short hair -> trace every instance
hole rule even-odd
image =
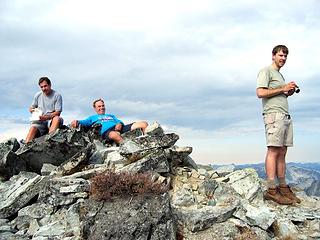
[[[45,81],[47,84],[51,86],[51,82],[49,78],[47,77],[41,77],[38,82],[38,85],[42,84],[41,83]]]
[[[95,104],[100,101],[104,103],[104,100],[100,98],[98,99],[93,101],[93,106],[95,109]]]
[[[272,55],[274,56],[275,55],[279,52],[281,51],[286,54],[287,54],[288,56],[289,52],[288,48],[284,45],[278,45],[274,47],[272,51]]]

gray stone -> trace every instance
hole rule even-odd
[[[196,163],[194,161],[189,155],[192,151],[192,147],[183,147],[173,146],[167,149],[166,150],[167,158],[170,159],[170,160],[172,167],[176,167],[183,166],[189,167],[196,170],[198,169],[198,167]]]
[[[24,161],[20,158],[19,158],[15,152],[19,149],[20,146],[18,142],[15,138],[12,138],[0,143],[0,177],[7,179],[15,174],[17,174],[21,171],[27,170],[26,169],[26,165]]]
[[[296,237],[298,233],[297,228],[290,220],[282,218],[283,219],[278,219],[275,221],[275,225],[277,226],[278,237],[280,237],[284,239],[289,237],[294,238]]]
[[[134,130],[126,132],[122,134],[121,133],[121,137],[124,139],[122,140],[131,140],[136,139],[136,138],[144,135],[142,129],[134,129]]]
[[[38,202],[31,205],[25,207],[19,210],[18,215],[18,217],[24,216],[28,216],[35,219],[41,219],[48,215],[52,214],[54,210],[53,206],[44,203]]]
[[[191,187],[186,184],[184,184],[183,187],[175,192],[172,198],[172,204],[176,206],[189,206],[194,205],[196,200]]]
[[[235,169],[235,165],[232,164],[228,165],[221,166],[214,170],[218,173],[218,175],[222,177],[227,175],[228,174],[232,173]]]
[[[145,134],[152,136],[160,136],[164,134],[164,132],[162,128],[158,122],[155,122],[150,125],[149,124],[145,130]]]
[[[38,174],[25,172],[20,172],[19,175],[16,175],[10,178],[10,180],[4,183],[0,183],[0,218],[5,218],[10,216],[19,211],[23,207],[34,197],[38,194],[43,187],[48,178],[39,176]]]
[[[237,209],[235,205],[223,206],[218,206],[218,205],[213,207],[209,206],[204,207],[200,209],[193,210],[184,209],[184,211],[175,211],[175,213],[179,221],[183,223],[190,231],[194,232],[201,231],[210,227],[215,223],[219,223],[225,221],[232,216],[233,212]]]
[[[247,169],[239,170],[225,176],[230,179],[229,180],[228,182],[235,190],[238,193],[243,197],[249,200],[249,201],[253,200],[256,195],[257,195],[259,191],[261,192],[260,180],[259,179],[258,175],[254,169],[249,168]]]
[[[38,230],[34,233],[34,237],[46,237],[50,239],[55,238],[61,239],[65,239],[68,237],[77,237],[74,239],[81,239],[82,234],[81,232],[80,215],[79,217],[80,211],[80,203],[77,203],[67,208],[62,208],[58,210],[55,214],[51,215],[51,217],[47,219],[47,222],[42,222],[42,223]]]
[[[125,157],[132,160],[133,161],[140,159],[148,154],[152,151],[159,149],[163,149],[168,148],[174,145],[177,140],[179,139],[178,135],[177,135],[173,133],[169,134],[165,134],[161,136],[151,136],[147,135],[127,141],[124,141],[120,146],[120,154]]]
[[[50,174],[52,175],[56,175],[60,176],[71,175],[71,174],[79,171],[85,167],[88,161],[93,146],[92,144],[88,144],[84,149],[82,149],[69,159],[61,164],[60,166],[56,168],[57,169]]]
[[[99,203],[89,199],[83,204],[89,214],[84,216],[85,220],[83,224],[85,226],[83,238],[86,239],[103,239],[126,240],[140,239],[163,240],[175,240],[175,225],[172,216],[168,194],[161,195],[139,196],[136,197],[120,198],[116,201]]]
[[[82,133],[75,130],[60,129],[53,134],[48,134],[41,137],[35,139],[31,142],[25,145],[16,152],[19,157],[27,163],[27,166],[30,171],[34,171],[40,174],[43,163],[49,163],[53,165],[58,166],[73,156],[78,152],[88,145],[88,140]]]
[[[209,180],[206,180],[200,184],[199,185],[198,192],[203,195],[206,196],[212,197],[214,194],[215,190],[218,186],[218,183],[215,181],[211,179],[207,179]]]
[[[51,165],[53,164],[44,163],[41,169],[41,175],[43,176],[47,176],[51,174],[51,171],[52,173],[55,169],[56,171],[57,166]]]
[[[199,168],[198,171],[199,174],[206,177],[207,176],[208,176],[207,170],[203,168]]]
[[[170,170],[169,164],[166,158],[166,156],[163,150],[157,150],[159,151],[154,151],[154,152],[135,162],[126,166],[119,170],[120,171],[141,172],[150,171],[154,171],[158,173],[168,173]]]
[[[89,182],[84,179],[75,179],[64,177],[56,177],[50,179],[45,187],[41,191],[39,196],[39,200],[47,204],[54,206],[58,206],[69,205],[74,203],[80,198],[87,198],[90,187]]]
[[[258,206],[254,206],[249,203],[246,203],[242,202],[242,208],[238,209],[238,211],[234,213],[234,216],[242,220],[251,226],[257,226],[261,228],[262,229],[266,230],[272,225],[276,218],[276,214],[273,212],[271,212],[269,208],[263,205]]]

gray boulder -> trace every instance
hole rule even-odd
[[[160,136],[150,136],[148,135],[142,136],[132,140],[124,141],[120,146],[120,154],[125,157],[131,162],[133,162],[140,159],[149,154],[153,151],[159,149],[163,149],[168,148],[174,145],[175,143],[179,138],[179,136],[173,133],[169,134],[165,134]]]
[[[20,158],[19,158],[15,152],[20,148],[20,144],[18,142],[15,138],[12,138],[0,143],[0,177],[7,179],[15,174],[17,174],[21,171],[27,170],[26,169],[26,163]]]
[[[129,240],[143,239],[158,240],[172,240],[176,239],[176,227],[172,216],[168,194],[164,194],[162,195],[139,196],[135,197],[121,198],[111,202],[96,202],[90,199],[86,200],[84,212],[86,212],[83,225],[86,226],[84,230],[84,239],[100,239]]]
[[[16,175],[10,178],[10,180],[0,184],[0,218],[6,218],[18,212],[22,208],[33,198],[38,195],[41,190],[44,186],[47,180],[47,177],[43,177],[35,173],[27,172],[20,172],[19,175]]]
[[[41,172],[41,169],[44,163],[48,163],[53,165],[58,166],[67,160],[71,157],[89,144],[89,140],[84,133],[74,130],[60,129],[53,134],[45,135],[39,138],[34,139],[33,141],[25,145],[16,152],[19,158],[25,161],[29,170],[39,173]]]

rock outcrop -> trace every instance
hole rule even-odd
[[[106,145],[95,136],[94,131],[86,132],[82,130],[64,129],[37,139],[22,147],[14,138],[0,144],[0,174],[2,178],[0,185],[0,239],[119,239],[123,240],[146,239],[173,239],[203,240],[220,239],[320,239],[320,205],[319,198],[309,197],[301,190],[296,193],[302,200],[301,204],[290,206],[283,206],[263,200],[264,184],[253,168],[237,170],[233,167],[214,169],[209,166],[198,166],[190,156],[193,148],[176,146],[179,136],[173,133],[166,134],[159,124],[155,123],[148,127],[144,136],[139,130],[124,134],[124,141],[120,146]],[[98,200],[92,192],[93,177],[102,176],[107,170],[116,173],[127,172],[137,174],[148,172],[152,181],[167,187],[167,191],[159,193],[125,194],[114,196],[109,200]]]

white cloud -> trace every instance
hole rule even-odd
[[[281,70],[287,80],[295,80],[301,88],[301,94],[290,99],[290,106],[299,133],[311,134],[312,129],[317,127],[319,117],[318,76],[318,46],[320,18],[317,10],[320,4],[316,0],[280,2],[274,0],[266,2],[249,0],[233,1],[190,0],[138,1],[67,0],[53,1],[47,0],[13,1],[1,1],[0,6],[0,49],[1,53],[0,86],[0,104],[2,111],[0,119],[6,119],[7,128],[0,128],[0,136],[25,135],[14,130],[24,126],[10,124],[12,116],[25,115],[34,93],[38,91],[37,80],[40,76],[47,75],[53,80],[53,88],[63,94],[64,102],[63,115],[67,124],[74,118],[83,118],[93,113],[90,102],[99,97],[104,98],[110,111],[129,122],[138,119],[157,121],[166,126],[176,126],[178,132],[192,145],[196,145],[196,152],[200,158],[219,152],[219,158],[230,161],[229,145],[243,153],[260,160],[260,154],[253,154],[247,142],[257,142],[263,146],[263,135],[257,133],[262,129],[260,100],[255,97],[255,83],[258,70],[271,63],[271,47],[282,42],[288,45],[290,52],[286,66]],[[231,144],[228,139],[234,139]]]

